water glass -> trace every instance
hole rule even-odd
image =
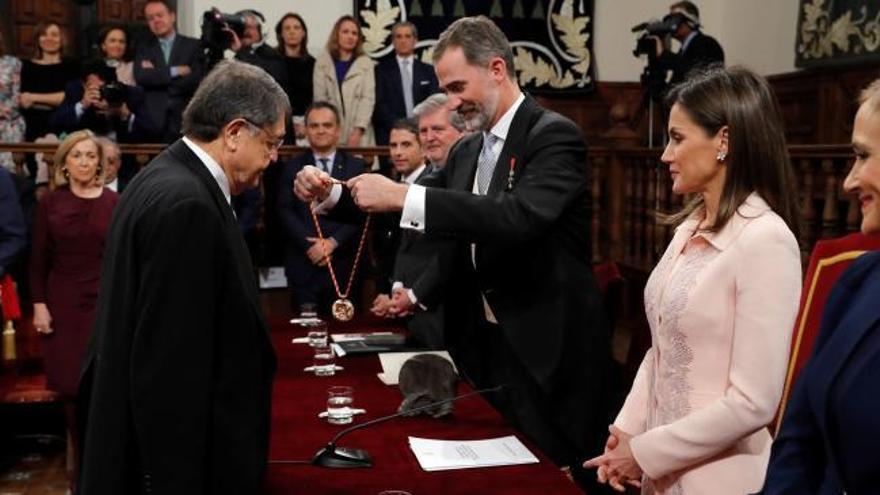
[[[315,346],[314,349],[314,358],[313,362],[314,374],[317,376],[333,376],[335,373],[335,356],[332,348],[325,342],[323,345]]]
[[[313,347],[326,346],[328,345],[328,331],[326,322],[315,322],[307,325],[308,333],[307,333],[309,345]]]
[[[340,425],[348,424],[352,422],[353,387],[349,386],[334,386],[328,388],[327,409],[327,418],[329,423]]]

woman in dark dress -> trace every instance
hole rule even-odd
[[[276,25],[275,30],[279,45],[278,49],[284,57],[287,69],[288,85],[284,88],[291,102],[295,136],[301,145],[306,145],[304,118],[305,111],[312,102],[313,88],[313,73],[316,59],[308,53],[308,28],[300,15],[292,12],[284,15]]]
[[[90,130],[73,132],[59,145],[54,161],[56,165],[50,185],[55,189],[40,200],[35,221],[30,273],[34,310],[33,325],[42,336],[42,348],[47,377],[47,387],[59,393],[65,401],[69,433],[75,431],[74,401],[80,371],[93,323],[99,283],[101,261],[112,212],[118,200],[117,194],[105,187],[101,148]],[[75,438],[70,436],[71,446],[75,448]]]
[[[26,121],[26,140],[30,142],[48,133],[50,129],[48,121],[49,114],[60,105],[64,97],[64,89],[67,82],[78,78],[76,63],[68,59],[63,59],[64,43],[61,30],[58,24],[50,22],[41,24],[37,27],[34,35],[35,53],[32,59],[22,60],[20,101]]]

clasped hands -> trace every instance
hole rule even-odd
[[[597,479],[601,483],[610,485],[615,491],[626,492],[626,485],[641,487],[642,471],[632,453],[630,446],[632,436],[613,425],[609,425],[610,434],[606,442],[604,453],[583,463],[583,468],[597,468]]]
[[[390,297],[386,294],[380,294],[374,300],[371,311],[374,315],[386,318],[406,317],[414,312],[414,306],[407,293],[407,288],[403,287],[393,289]]]
[[[382,212],[402,210],[408,187],[406,184],[401,184],[379,174],[369,173],[362,174],[343,183],[334,179],[330,175],[314,166],[306,165],[297,175],[294,182],[294,192],[299,199],[306,202],[326,200],[335,184],[342,184],[349,188],[352,197],[356,205],[362,210],[368,212]]]

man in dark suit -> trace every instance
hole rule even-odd
[[[64,99],[61,104],[50,116],[50,125],[59,133],[64,132],[68,133],[87,128],[100,136],[108,136],[119,142],[135,143],[153,140],[159,129],[153,122],[145,104],[144,91],[140,88],[119,83],[116,79],[115,69],[106,65],[103,60],[95,60],[85,64],[81,81],[72,81],[66,85]]]
[[[84,421],[82,465],[77,494],[102,495],[129,493],[194,494],[260,493],[268,454],[271,388],[276,359],[260,307],[253,268],[230,204],[231,197],[259,184],[260,176],[281,145],[290,107],[285,93],[269,75],[248,63],[222,62],[209,74],[183,114],[184,138],[172,144],[133,179],[120,199],[108,234],[95,325],[80,384],[80,420]]]
[[[576,479],[588,484],[596,479],[579,467],[586,454],[603,447],[614,402],[616,375],[610,353],[610,340],[589,258],[589,174],[582,132],[572,121],[544,109],[520,91],[514,71],[512,50],[504,34],[487,18],[483,16],[456,20],[441,36],[433,55],[440,84],[449,97],[449,106],[463,117],[469,129],[480,131],[461,139],[451,151],[445,166],[422,182],[427,186],[399,184],[377,174],[365,174],[347,182],[352,195],[342,195],[333,210],[342,215],[354,204],[367,211],[402,211],[401,227],[454,238],[447,303],[447,338],[460,369],[477,387],[507,385],[503,390],[488,397],[506,419],[538,445],[559,466],[570,466]],[[314,168],[307,168],[297,177],[296,190],[302,199],[323,198],[336,187]]]
[[[260,12],[251,9],[247,9],[235,13],[245,18],[245,28],[240,40],[234,31],[229,30],[233,37],[231,50],[235,52],[235,59],[260,67],[272,76],[283,88],[287,89],[287,68],[283,57],[277,49],[269,46],[264,39],[262,29],[264,18]]]
[[[171,142],[179,138],[182,112],[198,86],[203,76],[203,60],[198,40],[176,33],[174,25],[176,18],[175,12],[165,0],[149,0],[144,5],[144,15],[152,35],[143,45],[138,47],[134,61],[134,76],[137,84],[145,90],[145,99],[152,121],[163,131],[160,139],[164,142]]]
[[[713,37],[703,34],[700,30],[699,9],[692,1],[684,0],[671,5],[669,17],[678,23],[673,35],[681,44],[681,48],[677,53],[673,53],[665,48],[662,42],[658,42],[658,63],[662,70],[672,70],[671,85],[683,81],[689,72],[700,67],[717,63],[724,64],[724,52],[719,43]]]
[[[329,312],[330,305],[337,298],[325,259],[325,253],[330,256],[340,287],[343,292],[351,272],[355,253],[362,233],[363,219],[359,214],[348,222],[335,221],[323,217],[319,219],[324,237],[322,242],[318,237],[308,205],[294,199],[292,189],[294,177],[305,165],[314,164],[335,178],[343,181],[363,173],[366,164],[362,160],[336,148],[341,130],[338,110],[328,102],[314,102],[305,114],[306,132],[310,147],[309,151],[283,164],[278,185],[278,211],[285,237],[285,270],[291,292],[291,302],[296,306],[312,305],[324,313]]]
[[[399,119],[412,117],[414,107],[430,95],[436,93],[438,88],[436,76],[432,67],[415,58],[414,51],[418,36],[416,26],[409,22],[398,22],[392,29],[392,38],[394,53],[384,58],[375,68],[376,98],[373,120],[377,145],[387,145],[392,125]]]
[[[402,232],[394,263],[392,293],[385,313],[389,316],[409,316],[407,327],[415,343],[434,349],[445,349],[444,324],[445,307],[443,303],[449,272],[443,269],[449,263],[441,257],[450,250],[447,245],[453,240],[407,230]],[[462,135],[465,128],[464,123],[457,113],[447,109],[448,99],[442,92],[431,96],[415,107],[414,114],[418,121],[419,137],[428,165],[416,183],[428,176],[433,170],[441,168],[445,165],[449,151]]]

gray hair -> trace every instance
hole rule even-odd
[[[414,117],[418,119],[434,113],[442,109],[448,110],[449,123],[460,132],[464,132],[466,128],[466,124],[464,120],[458,112],[452,111],[447,108],[448,102],[448,96],[443,93],[436,93],[431,95],[413,108]]]
[[[394,32],[399,28],[406,27],[410,29],[414,37],[414,38],[418,39],[418,30],[415,24],[411,22],[407,21],[399,21],[394,24],[391,29],[392,37]]]
[[[265,128],[290,114],[290,105],[288,97],[284,91],[272,77],[262,69],[253,65],[232,60],[226,60],[220,62],[203,80],[183,113],[182,133],[202,141],[212,141],[219,136],[222,128],[234,119],[241,118],[261,128]]]
[[[100,146],[104,147],[108,146],[114,149],[119,154],[121,154],[119,145],[115,140],[109,137],[105,136],[97,136],[95,139]]]
[[[469,65],[485,68],[493,58],[499,57],[506,63],[508,77],[515,80],[515,69],[512,49],[507,38],[497,25],[486,16],[481,15],[472,17],[465,17],[457,20],[453,23],[440,35],[438,43],[434,46],[433,61],[435,65],[448,48],[460,47]]]

